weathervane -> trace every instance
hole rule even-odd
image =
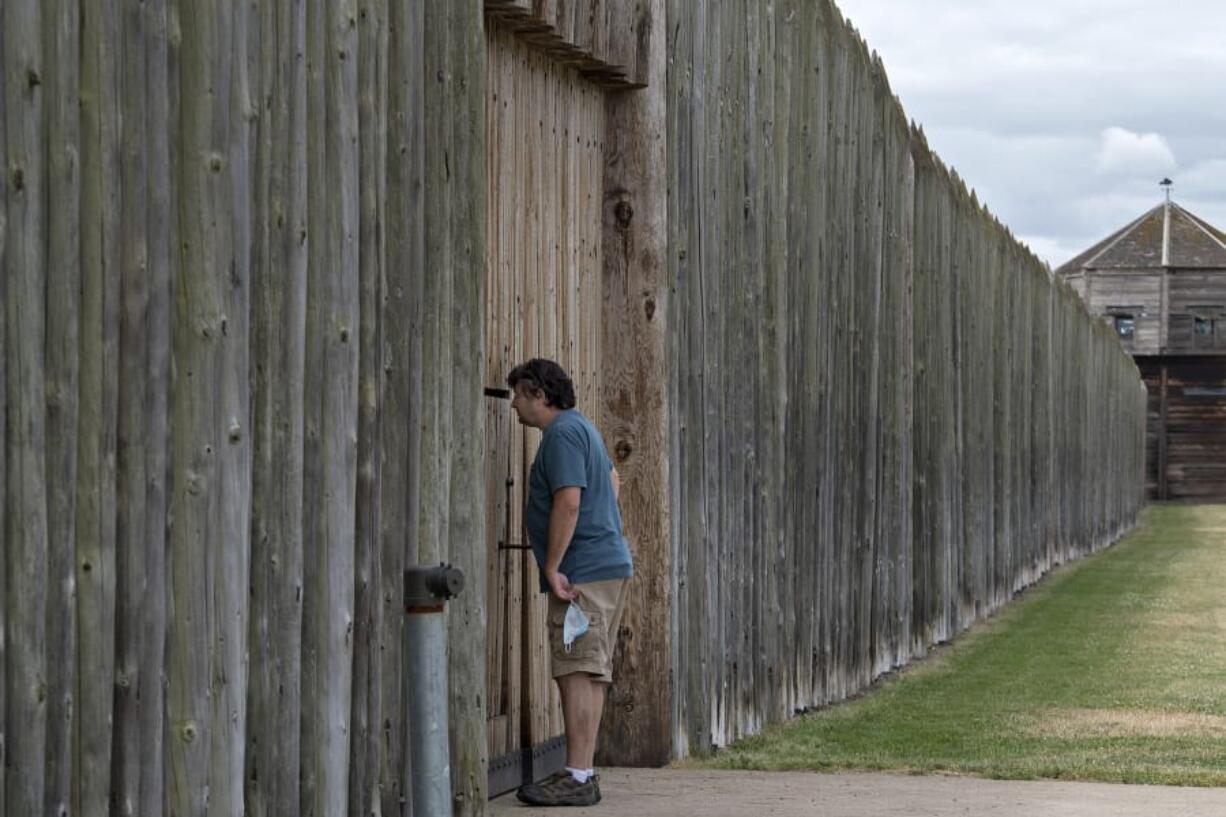
[[[1163,179],[1159,184],[1164,188],[1167,202],[1169,203],[1171,199],[1171,188],[1174,182],[1169,177]]]

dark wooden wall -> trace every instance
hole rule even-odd
[[[1091,319],[1075,294],[1007,233],[928,149],[889,90],[882,66],[827,0],[698,4],[669,2],[669,254],[674,280],[671,322],[676,393],[672,421],[674,754],[705,752],[805,708],[844,698],[995,609],[1058,562],[1100,549],[1133,524],[1143,500],[1144,393],[1135,367],[1106,326]]]
[[[408,812],[402,582],[405,563],[451,561],[466,569],[471,586],[449,609],[453,764],[457,814],[479,813],[485,801],[483,550],[482,318],[484,247],[484,46],[480,0],[244,3],[167,0],[6,0],[2,7],[0,249],[3,254],[0,383],[4,409],[0,509],[5,544],[0,566],[0,814],[396,814]]]
[[[1148,393],[1146,489],[1149,498],[1157,500],[1226,501],[1226,357],[1155,356],[1137,358]]]

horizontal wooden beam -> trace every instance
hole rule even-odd
[[[486,20],[494,20],[515,32],[517,36],[561,63],[572,66],[587,79],[595,84],[613,89],[641,88],[646,85],[645,61],[637,57],[647,48],[646,38],[633,23],[637,18],[633,13],[633,5],[622,0],[593,0],[581,10],[571,7],[568,12],[558,3],[545,0],[485,0]]]

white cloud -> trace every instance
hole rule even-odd
[[[1158,133],[1135,133],[1126,129],[1112,126],[1102,131],[1100,147],[1096,159],[1097,170],[1101,173],[1121,173],[1129,175],[1149,175],[1172,172],[1177,165],[1174,155],[1166,139]]]
[[[856,0],[835,0],[885,62],[892,86],[910,116],[922,124],[935,150],[959,173],[998,217],[1052,264],[1059,264],[1143,214],[1163,199],[1158,181],[1167,175],[1175,181],[1173,196],[1184,206],[1218,226],[1226,228],[1226,106],[1222,105],[1222,80],[1226,75],[1226,51],[1220,40],[1226,26],[1226,4],[1218,0],[1176,0],[1156,12],[1152,0]]]

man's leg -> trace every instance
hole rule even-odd
[[[592,680],[596,677],[586,672],[573,672],[555,678],[561,696],[567,742],[567,767],[581,773],[592,768],[597,734],[604,702],[605,684]],[[561,805],[580,806],[593,805],[601,799],[595,779],[567,772],[556,775],[540,784],[533,783],[522,785],[517,793],[518,799],[531,805]]]
[[[607,684],[593,679],[594,675],[584,672],[575,672],[556,678],[561,698],[567,743],[567,766],[576,769],[589,769],[594,767],[594,758],[597,736],[601,719]]]

